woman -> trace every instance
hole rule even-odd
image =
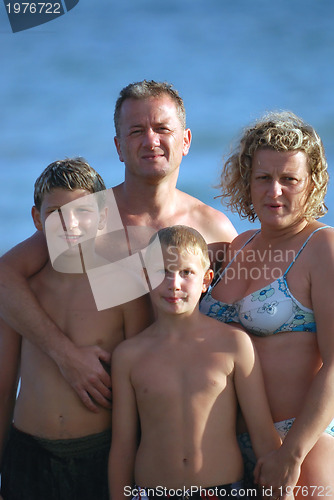
[[[334,291],[334,230],[316,220],[327,212],[324,200],[328,179],[327,164],[322,143],[315,130],[292,113],[270,113],[245,131],[236,151],[226,162],[221,177],[222,196],[229,199],[228,205],[241,216],[253,222],[257,217],[262,225],[259,231],[248,231],[238,236],[231,245],[229,262],[218,280],[209,290],[201,303],[202,312],[221,321],[239,323],[250,333],[260,357],[268,397],[274,421],[284,441],[280,450],[260,459],[255,470],[255,480],[264,487],[273,486],[274,497],[284,498],[296,484],[305,487],[293,491],[297,498],[334,498],[334,399],[334,323],[331,313]],[[247,448],[246,435],[241,435],[241,440]]]

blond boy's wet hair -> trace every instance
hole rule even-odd
[[[200,256],[203,268],[206,272],[210,267],[210,261],[207,243],[201,234],[193,228],[182,225],[176,225],[160,229],[157,233],[157,237],[159,238],[161,246],[166,248],[169,250],[171,249],[178,253],[188,252],[189,253]]]

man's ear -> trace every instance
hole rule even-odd
[[[37,206],[33,206],[31,210],[31,214],[33,219],[34,224],[37,230],[42,231],[43,231],[43,228],[41,220],[40,211],[35,207]]]
[[[190,129],[185,129],[184,133],[183,144],[183,156],[186,156],[188,153],[190,148],[192,136]]]
[[[203,279],[202,292],[206,292],[210,285],[213,279],[214,275],[213,270],[209,268],[206,272]]]
[[[114,137],[114,142],[116,147],[120,162],[124,162],[123,155],[122,157],[120,142],[117,136]]]

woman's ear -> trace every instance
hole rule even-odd
[[[33,206],[31,210],[31,214],[33,219],[34,224],[37,230],[42,231],[43,231],[43,227],[42,225],[40,211],[35,207],[37,206]]]
[[[210,285],[213,279],[214,275],[213,270],[209,268],[206,272],[203,279],[202,292],[206,292]]]

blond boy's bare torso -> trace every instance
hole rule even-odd
[[[50,439],[69,439],[101,432],[111,427],[111,411],[100,407],[97,413],[89,411],[63,377],[53,360],[32,343],[23,339],[21,353],[21,389],[16,403],[14,415],[14,425],[20,430],[33,435]],[[108,351],[112,352],[117,344],[124,340],[124,311],[122,306],[98,312],[96,307],[87,277],[85,274],[70,275],[54,272],[49,262],[43,270],[30,280],[30,286],[47,313],[77,346],[86,346],[97,345]]]
[[[199,485],[203,487],[225,484],[239,480],[242,476],[243,467],[239,449],[237,444],[235,427],[237,407],[237,401],[234,386],[234,356],[238,348],[238,338],[229,327],[219,325],[199,315],[196,321],[190,323],[181,331],[169,332],[159,332],[160,326],[156,323],[127,343],[127,357],[131,363],[130,379],[136,394],[142,437],[137,453],[135,465],[135,480],[138,485],[144,487],[154,487],[181,488]]]

